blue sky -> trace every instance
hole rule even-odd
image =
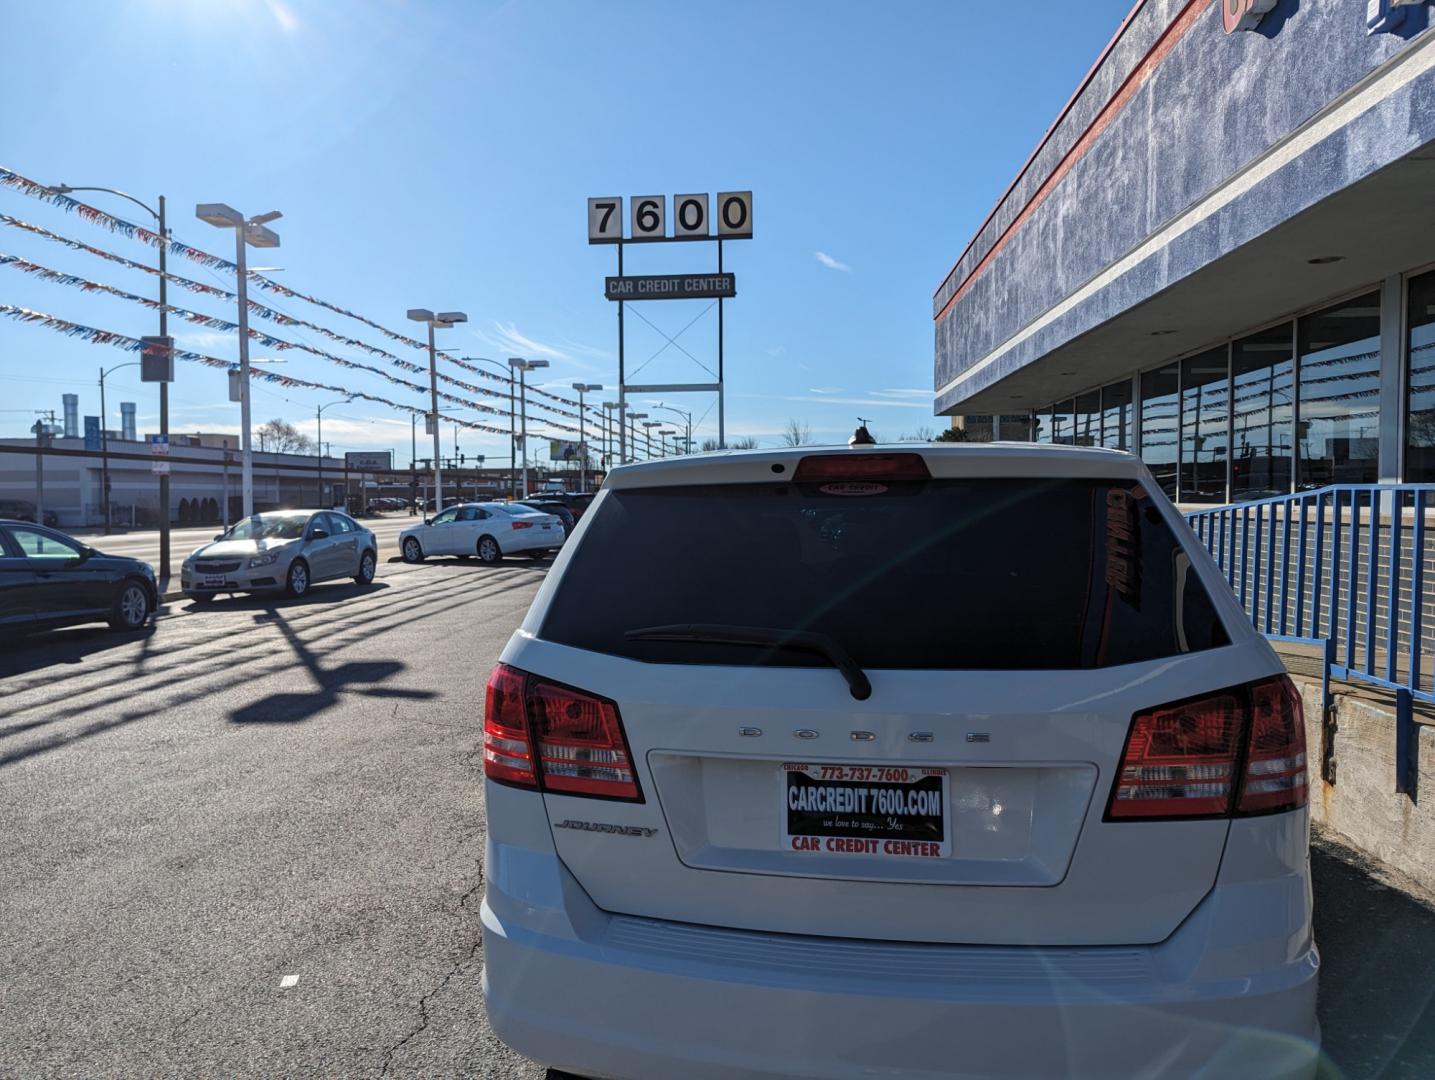
[[[616,383],[616,308],[601,295],[615,252],[586,244],[585,197],[753,189],[755,239],[726,246],[739,291],[725,318],[728,432],[773,444],[788,417],[806,423],[821,441],[845,438],[859,414],[885,439],[946,424],[932,416],[932,292],[1123,18],[1131,0],[903,3],[402,3],[395,0],[90,0],[69,5],[7,4],[0,56],[8,92],[0,120],[0,164],[42,182],[115,186],[148,201],[164,192],[177,239],[232,258],[233,239],[192,217],[196,202],[224,201],[249,214],[280,208],[281,249],[250,253],[279,280],[409,334],[407,307],[466,310],[470,324],[440,333],[442,343],[474,356],[548,358],[544,384]],[[133,357],[0,318],[0,435],[21,435],[35,418],[19,410],[58,408],[62,392],[80,393],[82,414],[98,412],[97,370]],[[0,267],[0,300],[132,336],[156,332],[151,310]],[[716,313],[699,300],[629,306],[670,334],[697,319],[672,347],[641,370],[643,382],[707,381],[716,357]],[[171,394],[172,431],[238,430],[223,373],[181,363]],[[154,278],[1,226],[0,251],[139,294],[153,295]],[[324,433],[334,450],[391,447],[408,461],[408,417],[357,402],[325,411]],[[0,187],[0,212],[142,262],[153,252],[58,209]],[[423,405],[421,396],[291,349],[279,372]],[[630,247],[629,274],[714,269],[714,244]],[[255,385],[255,422],[282,416],[313,433],[314,408],[334,395]],[[254,299],[415,360],[424,358],[356,322],[298,301],[255,292]],[[157,427],[157,395],[128,368],[106,382],[113,428],[121,400],[136,400],[141,431]],[[233,336],[170,320],[181,346],[224,358],[237,356]],[[626,346],[630,374],[665,344],[658,332],[630,316]],[[702,417],[696,435],[717,433],[713,394],[664,397]],[[233,320],[232,304],[172,289],[169,302]],[[175,257],[171,272],[232,289],[233,277]],[[506,455],[506,438],[462,432],[466,452]],[[83,197],[143,225],[141,212],[108,196]],[[304,338],[348,358],[384,363],[308,333]]]

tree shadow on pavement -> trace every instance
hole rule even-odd
[[[254,616],[256,622],[262,621],[277,626],[300,662],[316,684],[315,690],[304,693],[275,693],[230,712],[230,722],[243,724],[300,722],[338,703],[341,693],[352,691],[367,697],[385,697],[408,700],[430,700],[438,695],[433,691],[375,686],[405,670],[408,665],[396,660],[351,662],[332,669],[324,669],[315,654],[278,610],[271,606]]]
[[[1318,1012],[1321,1024],[1324,1061],[1318,1075],[1322,1080],[1379,1078],[1426,1078],[1435,1076],[1435,907],[1381,882],[1380,872],[1355,853],[1319,836],[1312,843],[1315,931],[1322,958]]]

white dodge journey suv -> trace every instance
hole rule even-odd
[[[1027,445],[906,446],[729,453],[657,461],[614,470],[507,646],[488,686],[484,739],[488,822],[483,985],[492,1029],[511,1047],[559,1070],[598,1078],[1126,1076],[1310,1076],[1319,1051],[1301,702],[1271,648],[1249,625],[1217,569],[1138,459],[1111,451]]]

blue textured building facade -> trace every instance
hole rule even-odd
[[[1430,0],[1140,0],[934,295],[936,411],[966,417],[968,429],[990,430],[995,415],[1001,435],[1138,450],[1170,493],[1184,503],[1239,500],[1341,482],[1435,479],[1435,16]]]

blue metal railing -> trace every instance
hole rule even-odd
[[[1435,704],[1435,692],[1423,651],[1426,642],[1435,642],[1435,605],[1428,609],[1425,591],[1427,552],[1427,513],[1435,507],[1435,484],[1341,485],[1186,513],[1186,520],[1215,559],[1253,625],[1270,640],[1313,645],[1322,649],[1322,702],[1327,726],[1330,720],[1331,678],[1360,681],[1393,690],[1396,701],[1396,791],[1414,795],[1416,761],[1415,700]],[[1334,779],[1328,738],[1322,753],[1322,775]]]

